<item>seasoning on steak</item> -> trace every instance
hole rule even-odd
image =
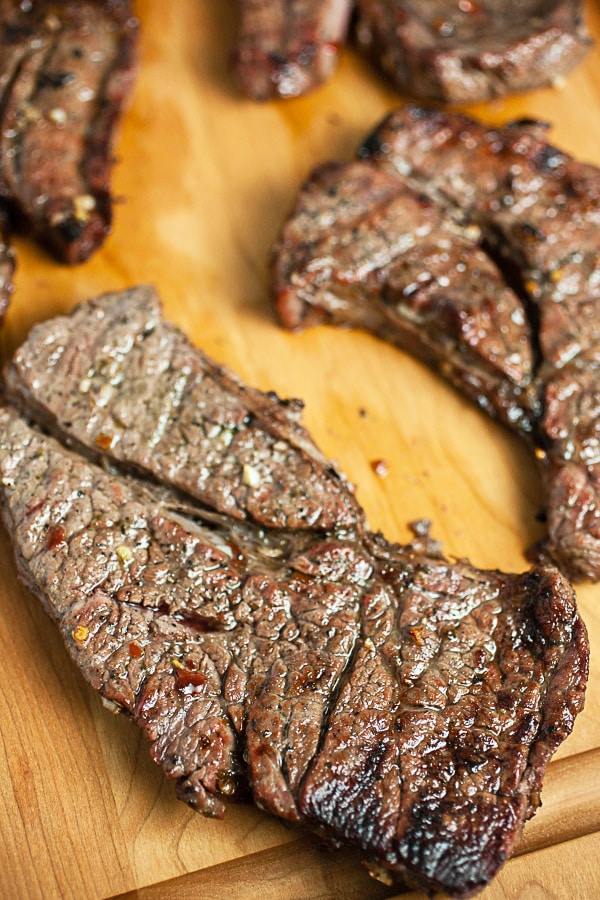
[[[13,406],[0,408],[0,507],[14,541],[19,572],[60,628],[68,649],[84,675],[112,708],[124,710],[150,738],[152,757],[177,784],[177,796],[207,815],[222,816],[225,798],[250,797],[264,810],[314,830],[333,843],[348,842],[373,867],[396,879],[466,897],[486,884],[516,846],[524,822],[537,808],[544,769],[583,706],[588,660],[587,638],[569,584],[553,566],[538,567],[520,576],[480,571],[463,562],[450,564],[423,539],[403,548],[365,531],[360,518],[350,528],[343,518],[325,533],[303,528],[272,528],[206,509],[183,494],[165,469],[163,486],[96,464],[32,427]],[[167,328],[152,320],[158,343],[144,339],[134,302],[129,336],[124,326],[104,332],[106,366],[94,371],[94,397],[101,411],[110,385],[112,409],[127,405],[132,380],[110,362],[130,354],[140,379],[174,364]],[[197,426],[210,430],[215,420],[193,396],[179,393],[179,408],[168,416],[185,432],[193,407]],[[90,330],[95,333],[100,312],[111,319],[110,303],[125,313],[119,296],[87,306]],[[123,461],[138,466],[140,433],[134,429]],[[78,392],[80,373],[61,369],[64,392]],[[73,317],[86,355],[83,307]],[[243,479],[241,462],[229,471],[234,493]],[[329,489],[325,468],[318,470],[324,493]],[[77,337],[66,354],[75,364]],[[291,468],[290,483],[304,474]],[[155,429],[163,431],[158,408]]]
[[[354,526],[362,514],[349,488],[317,448],[299,421],[302,403],[296,400],[282,402],[274,393],[266,394],[243,385],[235,376],[205,356],[179,330],[163,319],[157,294],[151,287],[139,287],[117,294],[107,294],[77,308],[71,315],[36,325],[6,371],[7,388],[45,424],[95,455],[122,463],[172,485],[210,507],[238,518],[246,518],[271,527],[322,529]]]
[[[60,261],[77,264],[88,258],[103,242],[111,226],[110,174],[114,133],[134,78],[137,25],[128,0],[87,1],[83,2],[40,0],[34,3],[3,2],[0,7],[0,45],[3,53],[0,68],[0,192],[18,223],[49,248]]]
[[[358,47],[374,60],[401,90],[414,96],[453,104],[478,102],[547,85],[566,75],[584,58],[592,43],[583,20],[581,0],[465,0],[357,0],[358,18],[356,37]]]
[[[462,115],[409,107],[389,115],[359,150],[360,162],[317,170],[305,184],[292,217],[282,231],[275,261],[275,289],[279,314],[288,327],[299,327],[324,317],[340,323],[359,324],[425,358],[482,407],[532,441],[544,480],[549,536],[545,549],[575,578],[600,579],[600,310],[598,299],[600,264],[596,237],[600,219],[600,169],[576,161],[547,143],[545,126],[525,120],[494,129]],[[437,216],[441,231],[431,227]]]
[[[239,34],[233,56],[233,68],[238,81],[245,93],[255,100],[264,101],[275,97],[288,98],[300,96],[312,90],[331,77],[336,67],[340,47],[345,41],[353,0],[239,0]]]

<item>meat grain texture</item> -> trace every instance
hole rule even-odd
[[[583,704],[588,662],[587,638],[570,585],[554,566],[539,566],[518,576],[480,570],[465,562],[448,563],[425,535],[402,547],[366,530],[363,513],[346,481],[325,461],[298,420],[298,406],[249,388],[207,358],[162,318],[154,291],[140,288],[99,298],[34,329],[7,372],[11,403],[0,408],[0,496],[21,576],[58,625],[74,661],[108,704],[130,716],[150,739],[152,757],[175,782],[178,796],[205,815],[223,816],[225,799],[249,798],[270,813],[313,830],[332,843],[349,843],[372,868],[394,880],[467,897],[485,885],[515,848],[525,820],[537,809],[545,765],[570,730]]]
[[[304,184],[293,214],[282,230],[274,261],[274,286],[277,308],[284,324],[294,329],[322,320],[365,327],[427,360],[482,408],[524,436],[536,453],[545,491],[548,538],[544,549],[574,578],[600,579],[600,377],[600,273],[596,236],[600,219],[600,169],[577,161],[548,143],[546,125],[524,120],[493,129],[466,116],[410,106],[389,115],[359,149],[357,162],[321,166]]]

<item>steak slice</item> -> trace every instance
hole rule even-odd
[[[449,3],[444,0],[357,0],[358,18],[356,37],[359,48],[372,58],[400,89],[416,97],[454,104],[480,102],[508,94],[521,92],[550,84],[569,73],[586,55],[592,43],[584,23],[581,0],[471,0]]]
[[[179,797],[206,815],[222,816],[225,798],[250,796],[263,808],[291,822],[304,824],[334,843],[348,842],[372,865],[397,878],[465,898],[489,881],[518,841],[524,820],[536,810],[546,762],[569,732],[583,703],[588,661],[587,635],[575,607],[573,590],[555,568],[542,566],[520,576],[480,571],[463,562],[452,564],[419,546],[392,547],[380,537],[348,531],[320,536],[306,530],[271,529],[181,503],[179,493],[101,467],[31,427],[14,407],[0,408],[0,507],[14,542],[19,573],[59,626],[69,652],[89,682],[112,708],[128,713],[150,739],[152,757],[176,783]]]
[[[263,101],[276,97],[291,98],[306,94],[330,78],[336,68],[339,50],[345,41],[353,0],[238,0],[240,23],[236,46],[233,53],[233,69],[239,84],[244,92],[254,100]]]
[[[550,553],[573,576],[600,580],[600,261],[596,237],[600,222],[600,168],[579,162],[548,143],[538,126],[519,122],[500,128],[491,128],[469,117],[410,107],[390,115],[370,137],[358,153],[436,197],[447,206],[458,208],[481,228],[498,257],[520,273],[523,294],[536,326],[539,361],[536,373],[542,404],[537,453],[545,486]]]
[[[349,486],[316,447],[299,420],[303,404],[298,400],[285,401],[247,386],[192,345],[178,329],[163,319],[157,294],[151,287],[139,287],[119,293],[106,294],[78,307],[71,315],[36,325],[6,371],[7,390],[50,428],[93,455],[122,463],[159,481],[166,482],[211,508],[241,519],[247,518],[266,526],[328,530],[355,526],[363,515]]]
[[[493,129],[464,115],[410,107],[391,113],[359,149],[359,162],[319,167],[307,181],[278,241],[273,262],[275,303],[284,325],[295,329],[322,319],[363,327],[425,359],[486,410],[532,442],[541,470],[547,506],[548,540],[539,552],[548,552],[574,578],[600,579],[600,265],[596,236],[600,220],[600,169],[576,161],[547,142],[544,125],[524,120]]]
[[[133,18],[129,0],[86,1],[82,2],[41,0],[33,4],[6,2],[0,6],[2,60],[0,64],[0,190],[17,222],[45,245],[60,261],[77,264],[87,259],[103,242],[111,227],[110,177],[114,134],[134,79],[137,20]]]
[[[294,211],[282,230],[274,255],[274,288],[278,315],[288,328],[297,329],[324,321],[365,328],[411,352],[439,370],[485,410],[528,435],[534,430],[540,408],[532,380],[533,360],[531,332],[523,304],[479,244],[481,235],[478,226],[460,224],[442,207],[395,175],[362,161],[344,164],[329,163],[318,167],[302,186]]]

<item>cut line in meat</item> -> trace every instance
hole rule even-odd
[[[103,296],[33,330],[9,371],[10,404],[0,407],[0,510],[14,543],[19,574],[60,628],[68,650],[87,680],[114,710],[124,710],[150,739],[152,757],[175,782],[178,796],[205,815],[223,816],[225,800],[251,797],[262,809],[315,831],[332,844],[349,843],[370,866],[393,880],[466,897],[486,885],[516,846],[525,820],[535,811],[547,762],[570,731],[583,705],[589,646],[571,586],[555,567],[542,564],[519,576],[479,570],[464,561],[448,563],[423,529],[409,546],[392,545],[366,529],[364,517],[346,481],[330,469],[297,419],[297,408],[241,384],[235,376],[210,361],[161,317],[156,297],[148,287]],[[247,466],[256,466],[267,485],[281,476],[278,452],[298,463],[287,466],[286,501],[269,526],[253,514]],[[330,518],[307,520],[286,508],[305,496],[329,497]],[[216,453],[217,488],[200,492],[180,475],[185,448],[185,470],[199,472]],[[161,383],[160,402],[137,424],[141,387]],[[213,427],[227,428],[234,419],[226,468]],[[120,441],[97,440],[109,417],[124,427]],[[91,413],[87,419],[66,398],[83,390]],[[163,435],[174,443],[172,455],[160,453]],[[63,354],[38,353],[55,339]],[[223,497],[232,495],[237,503],[224,511]],[[217,407],[228,422],[214,420]]]
[[[286,327],[297,328],[322,320],[365,327],[426,360],[485,410],[524,436],[536,452],[544,485],[549,538],[540,552],[548,552],[574,578],[600,579],[600,355],[599,259],[596,234],[600,220],[600,169],[577,161],[548,143],[545,125],[522,120],[502,127],[489,127],[466,116],[410,106],[389,115],[359,149],[358,162],[320,166],[306,181],[291,217],[282,230],[274,258],[274,288],[278,312]]]

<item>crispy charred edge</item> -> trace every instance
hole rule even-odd
[[[29,233],[38,241],[59,261],[70,265],[85,262],[103,243],[110,232],[112,223],[112,197],[110,191],[110,178],[113,162],[112,151],[117,129],[129,98],[137,71],[139,22],[133,15],[130,0],[107,0],[103,3],[87,0],[100,9],[107,20],[112,21],[118,34],[118,51],[115,62],[103,78],[101,88],[93,101],[96,109],[90,129],[80,136],[82,151],[79,167],[84,182],[88,187],[95,206],[83,219],[77,215],[75,207],[56,224],[41,215],[38,219],[22,206],[9,188],[0,179],[0,189],[4,195],[4,201],[13,223],[22,232]],[[31,13],[36,18],[22,21],[18,18],[4,25],[14,41],[22,40],[24,46],[16,61],[0,102],[0,112],[4,112],[19,77],[20,70],[33,51],[30,46],[37,36],[47,38],[51,47],[60,43],[63,28],[53,33],[56,26],[48,27],[45,16],[48,14],[55,18],[63,12],[68,16],[71,0],[64,0],[59,4],[45,3]],[[37,76],[43,76],[43,65]]]

